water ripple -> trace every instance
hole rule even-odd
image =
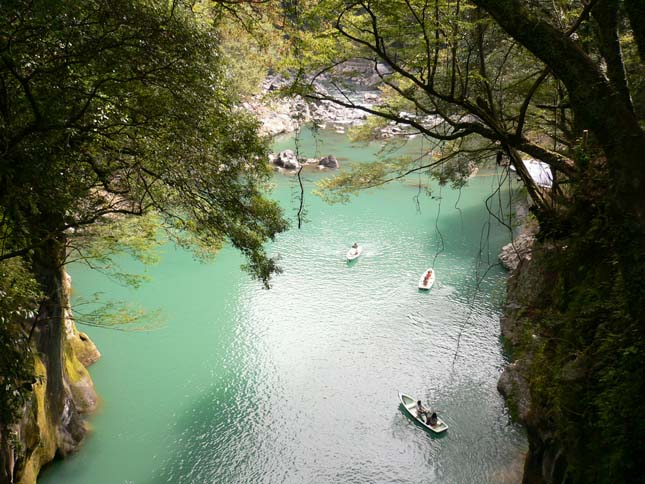
[[[96,419],[97,435],[80,455],[89,462],[63,475],[51,473],[50,482],[111,484],[115,482],[203,484],[312,483],[511,483],[527,442],[521,430],[511,422],[495,383],[504,360],[499,341],[499,295],[503,293],[503,274],[494,268],[479,286],[475,275],[482,221],[488,219],[482,203],[491,182],[474,179],[460,201],[461,212],[452,211],[458,193],[445,189],[439,225],[446,245],[442,253],[435,227],[436,200],[423,200],[422,211],[417,213],[407,185],[361,195],[348,206],[328,206],[308,197],[309,222],[302,229],[280,234],[270,252],[282,255],[283,274],[275,278],[270,292],[239,272],[240,256],[226,249],[214,266],[199,266],[181,252],[174,253],[167,266],[161,266],[159,284],[150,288],[150,300],[170,304],[174,317],[163,331],[127,338],[111,334],[98,343],[105,355],[95,371],[107,370],[96,382],[105,399],[105,412]],[[403,413],[396,395],[400,390],[428,401],[451,427],[442,437],[428,434]],[[432,290],[423,293],[416,287],[420,274],[433,263],[438,277]],[[355,240],[365,247],[361,257],[348,265],[344,253]],[[290,181],[279,180],[276,195],[289,210]],[[504,240],[503,228],[494,229],[498,247]]]

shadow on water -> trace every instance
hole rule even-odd
[[[237,387],[231,386],[219,388],[212,388],[193,400],[193,405],[184,408],[182,414],[171,426],[173,431],[168,432],[169,439],[166,443],[169,457],[157,468],[147,484],[156,484],[160,482],[187,483],[230,482],[258,482],[256,473],[264,467],[253,461],[255,454],[247,452],[260,444],[254,440],[257,433],[248,429],[262,426],[261,409],[253,408],[251,394],[244,397]],[[246,387],[245,392],[252,390]]]
[[[356,258],[351,260],[347,259],[346,258],[346,263],[348,267],[352,267],[359,263],[358,262],[358,260],[361,258]]]

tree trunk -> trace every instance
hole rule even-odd
[[[65,254],[65,247],[63,242],[59,240],[49,240],[41,247],[36,250],[33,259],[33,269],[45,297],[39,311],[34,334],[36,346],[44,361],[47,371],[47,401],[49,414],[56,419],[62,416],[64,403],[63,358],[63,339],[65,311],[63,288],[63,265]]]
[[[0,425],[0,483],[13,483],[14,467],[15,456],[13,444],[9,440],[10,428]]]
[[[472,0],[483,8],[516,40],[546,64],[566,86],[579,123],[593,132],[607,156],[616,187],[622,195],[618,197],[619,208],[634,215],[639,226],[645,226],[645,164],[643,160],[645,149],[645,135],[639,125],[639,121],[620,96],[611,86],[597,65],[579,48],[577,44],[542,18],[534,14],[526,8],[524,3],[518,0]]]
[[[618,14],[619,4],[618,0],[602,0],[596,4],[592,10],[592,14],[596,24],[596,35],[598,39],[598,43],[601,53],[607,64],[607,74],[612,88],[618,93],[621,98],[623,103],[634,113],[634,110],[629,90],[627,76],[624,65],[618,31]]]
[[[624,4],[638,48],[641,60],[645,62],[645,22],[642,20],[645,19],[645,1],[641,0],[624,0]]]

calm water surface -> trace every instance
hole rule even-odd
[[[76,297],[102,291],[109,298],[131,301],[150,310],[162,309],[165,323],[159,330],[132,333],[84,327],[104,355],[90,370],[103,401],[99,413],[90,419],[93,430],[82,451],[44,470],[39,484],[192,483],[516,483],[526,442],[524,432],[512,422],[495,385],[504,362],[499,337],[499,308],[504,296],[504,271],[493,266],[478,286],[478,276],[495,263],[498,249],[510,239],[509,231],[490,217],[483,203],[500,180],[494,172],[481,172],[462,192],[434,187],[433,198],[421,196],[417,206],[418,180],[414,177],[402,183],[363,193],[349,204],[329,206],[310,194],[312,183],[323,174],[305,174],[308,223],[281,235],[269,250],[282,256],[283,274],[276,277],[269,292],[239,269],[242,259],[234,250],[224,249],[213,264],[200,264],[184,251],[166,246],[161,263],[147,270],[153,281],[136,290],[120,287],[99,274],[78,266],[71,267]],[[379,146],[351,146],[342,135],[328,134],[315,142],[306,136],[299,147],[306,156],[335,154],[343,164],[371,159]],[[396,397],[399,390],[430,401],[451,428],[439,438],[425,432],[403,414]],[[295,217],[297,188],[293,177],[277,176],[275,194],[291,218]],[[420,292],[416,287],[420,274],[433,264],[438,277],[430,293]],[[355,240],[365,247],[361,257],[349,265],[344,255]],[[508,189],[488,205],[507,208]],[[141,270],[134,262],[124,261],[133,270]],[[280,149],[293,141],[283,140]]]

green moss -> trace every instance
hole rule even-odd
[[[95,410],[97,399],[92,381],[88,371],[84,365],[77,356],[78,352],[75,348],[83,350],[82,343],[75,333],[74,337],[67,339],[65,343],[64,357],[64,366],[67,379],[74,402],[78,411],[82,413],[86,413]]]
[[[89,377],[89,374],[87,370],[77,357],[77,351],[74,349],[78,347],[79,343],[74,344],[74,341],[78,338],[68,338],[64,344],[64,352],[63,356],[66,375],[69,383],[72,384],[77,383],[82,380]]]
[[[28,444],[24,451],[24,465],[21,473],[18,477],[19,484],[36,484],[36,480],[41,467],[53,459],[57,450],[56,439],[56,430],[49,418],[46,408],[46,368],[40,358],[36,357],[34,362],[35,374],[39,376],[39,382],[33,386],[34,393],[30,415],[26,417],[31,421],[23,426],[23,431],[28,435],[23,435],[22,440]]]

